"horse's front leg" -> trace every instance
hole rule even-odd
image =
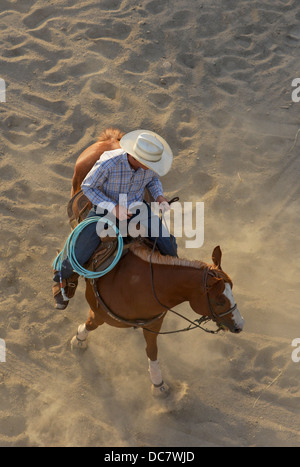
[[[96,319],[95,315],[92,309],[90,309],[89,316],[88,320],[84,323],[78,326],[77,334],[72,338],[71,342],[71,346],[72,350],[77,349],[82,349],[82,350],[86,349],[88,345],[88,341],[87,340],[89,332],[96,329],[99,325],[103,324],[103,321]]]
[[[152,394],[155,396],[165,396],[169,393],[169,389],[168,385],[164,382],[161,371],[158,358],[158,352],[157,341],[158,333],[162,324],[162,322],[157,326],[149,328],[155,332],[151,332],[144,329],[143,328],[143,332],[146,343],[146,353],[148,357],[148,369],[150,377],[152,384]]]

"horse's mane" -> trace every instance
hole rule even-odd
[[[165,265],[178,266],[192,268],[201,270],[206,268],[206,267],[210,266],[210,271],[217,277],[222,278],[224,282],[228,282],[232,285],[232,281],[228,275],[222,270],[213,265],[209,265],[208,263],[198,260],[190,260],[166,255],[166,257],[157,251],[152,252],[151,248],[145,244],[141,242],[137,241],[130,244],[129,248],[132,253],[137,256],[142,260],[150,263],[150,255],[151,257],[151,263],[154,264]]]
[[[100,135],[98,139],[99,142],[106,141],[112,139],[120,141],[120,140],[125,133],[120,130],[116,128],[111,127],[106,129],[100,134]]]
[[[195,260],[190,260],[166,255],[166,257],[157,251],[154,251],[151,256],[152,249],[146,245],[140,242],[134,242],[129,246],[130,251],[144,261],[150,262],[150,255],[152,264],[169,265],[176,266],[191,267],[197,269],[201,269],[208,265],[206,263],[201,261]]]

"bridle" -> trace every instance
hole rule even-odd
[[[170,308],[165,305],[159,300],[155,291],[154,284],[153,276],[152,257],[155,247],[155,241],[150,257],[150,266],[151,282],[153,294],[156,300],[162,307],[166,309],[166,312],[169,311],[178,316],[189,322],[191,324],[186,328],[173,331],[162,332],[154,331],[150,329],[143,327],[148,331],[157,334],[172,334],[180,332],[188,331],[197,328],[199,328],[208,333],[212,334],[216,334],[224,329],[223,324],[219,322],[219,319],[232,313],[236,310],[238,304],[236,304],[228,310],[220,314],[216,314],[211,304],[208,293],[208,288],[207,284],[208,276],[215,276],[212,271],[212,267],[208,265],[205,270],[203,276],[203,287],[204,293],[207,298],[208,308],[211,316],[203,316],[200,318],[193,321],[190,320],[180,313]],[[217,330],[211,330],[206,328],[201,325],[210,321],[214,321],[218,326]]]
[[[237,304],[235,302],[234,306],[229,309],[229,310],[219,314],[216,314],[211,304],[208,293],[207,281],[209,276],[215,277],[215,274],[213,274],[213,270],[211,266],[207,266],[203,275],[203,290],[207,297],[208,306],[212,320],[218,324],[218,319],[230,314],[234,312],[237,308]]]

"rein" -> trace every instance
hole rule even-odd
[[[149,325],[158,320],[162,318],[166,314],[166,310],[159,315],[151,319],[147,320],[138,319],[136,320],[127,320],[113,313],[103,300],[97,288],[97,284],[95,279],[90,280],[90,281],[93,287],[94,293],[98,301],[102,306],[107,314],[112,318],[117,321],[127,325],[129,326],[138,327],[143,327],[143,329],[145,325]]]

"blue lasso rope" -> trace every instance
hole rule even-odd
[[[68,238],[63,249],[55,259],[52,265],[55,271],[61,272],[62,268],[62,263],[66,254],[74,271],[80,275],[86,278],[93,279],[101,277],[109,272],[113,269],[120,259],[122,254],[123,248],[123,239],[119,232],[118,228],[108,219],[94,216],[86,219],[79,223],[71,233]],[[85,227],[92,223],[96,223],[98,222],[102,222],[109,225],[113,228],[116,233],[118,237],[118,250],[116,256],[110,266],[108,266],[105,270],[97,272],[87,270],[78,263],[75,253],[75,248],[78,237]]]

